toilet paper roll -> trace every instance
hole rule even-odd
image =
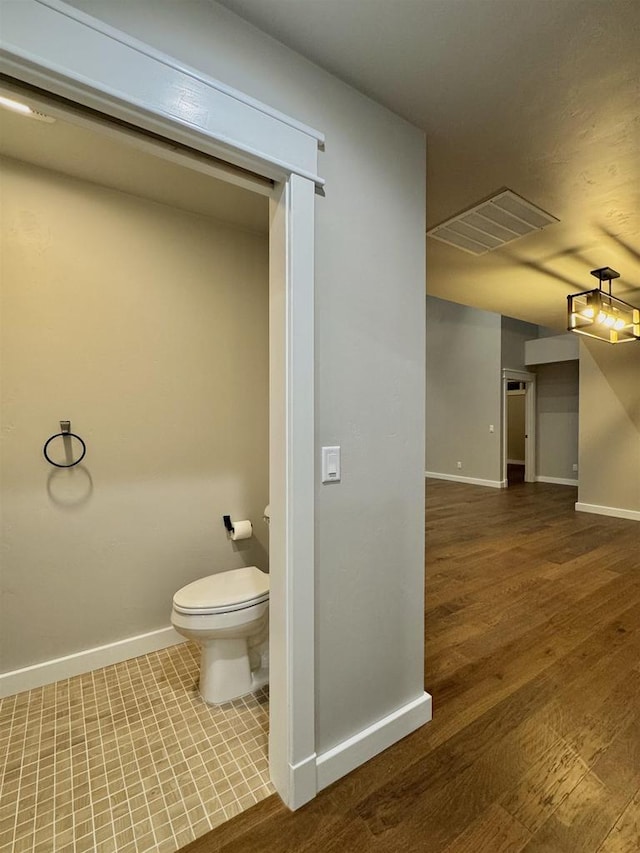
[[[248,520],[234,521],[233,522],[234,531],[230,535],[231,540],[235,541],[247,539],[252,536],[252,523]]]

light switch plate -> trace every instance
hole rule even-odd
[[[341,478],[341,450],[340,446],[332,446],[328,447],[322,447],[322,483],[339,482]]]

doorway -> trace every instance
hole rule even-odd
[[[0,644],[3,649],[0,712],[11,735],[6,749],[16,760],[2,772],[7,809],[15,810],[15,846],[39,843],[51,849],[74,842],[77,849],[160,850],[183,846],[273,792],[268,767],[268,695],[262,691],[214,708],[204,704],[197,691],[200,650],[176,637],[168,624],[173,592],[195,579],[250,564],[268,570],[268,528],[261,518],[269,499],[268,198],[165,160],[94,128],[70,125],[58,111],[53,123],[13,113],[2,114],[2,386],[20,391],[3,395],[2,503],[7,547],[3,559],[3,588],[12,592],[4,602]],[[55,437],[44,462],[41,441],[55,429],[55,417],[70,416],[73,430],[86,439],[87,457],[80,458],[74,442]],[[227,539],[222,513],[253,519],[253,537],[236,544]],[[79,796],[55,802],[60,791],[91,790],[97,805],[91,811]],[[23,805],[29,778],[38,808]],[[38,630],[21,613],[34,613]]]
[[[525,481],[525,454],[526,432],[525,418],[526,398],[526,386],[524,382],[511,381],[507,382],[507,482],[509,487]]]
[[[536,375],[526,371],[503,369],[502,381],[502,485],[508,487],[536,481]]]
[[[271,525],[270,664],[271,698],[269,760],[271,781],[288,807],[296,808],[316,795],[314,648],[314,319],[314,193],[325,183],[317,174],[317,155],[324,135],[212,79],[191,73],[177,62],[154,51],[141,51],[138,44],[77,12],[36,4],[16,4],[4,26],[1,70],[20,86],[36,86],[41,93],[63,99],[66,106],[90,110],[137,131],[148,132],[179,154],[186,149],[196,162],[204,159],[232,182],[257,179],[269,182],[269,226],[270,430],[269,449]],[[91,49],[69,52],[60,47],[72,42],[91,44]],[[166,92],[181,92],[182,98],[168,104]],[[47,31],[46,41],[37,37]]]

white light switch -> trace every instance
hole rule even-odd
[[[492,424],[490,425],[489,426],[489,431],[490,433],[494,433],[494,425]]]
[[[341,450],[340,446],[334,446],[330,447],[322,447],[322,483],[339,482],[341,478],[340,466],[340,458]]]

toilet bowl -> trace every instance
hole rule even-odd
[[[202,697],[208,704],[220,704],[254,691],[268,683],[268,670],[266,666],[268,639],[269,576],[254,566],[219,573],[198,580],[183,587],[174,595],[171,621],[176,631],[186,638],[194,641],[201,647],[201,660],[199,690]]]

